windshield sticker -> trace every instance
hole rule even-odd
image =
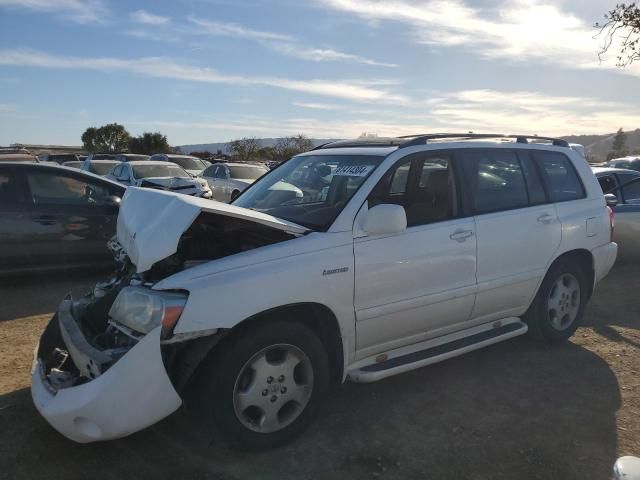
[[[366,176],[373,170],[374,166],[372,165],[344,165],[339,167],[334,171],[333,176],[343,176],[362,177]]]

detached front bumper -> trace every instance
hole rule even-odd
[[[44,359],[39,358],[37,346],[33,365],[31,390],[34,403],[41,415],[58,431],[69,439],[83,443],[120,438],[152,425],[175,411],[183,402],[173,387],[163,364],[160,345],[160,326],[149,333],[103,373],[85,383],[56,390],[46,376]],[[70,300],[64,300],[43,335],[41,342],[46,342],[45,336],[57,334],[55,322],[58,326],[71,360],[80,371],[93,371],[86,363],[91,363],[91,349],[87,350],[87,341],[77,336],[80,329],[68,328],[76,322],[72,317]]]

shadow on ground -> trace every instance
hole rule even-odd
[[[229,450],[220,442],[218,432],[204,428],[186,407],[154,427],[121,440],[89,445],[74,444],[52,430],[37,414],[26,389],[0,396],[0,470],[13,479],[63,478],[68,479],[107,478],[318,479],[418,478],[423,479],[608,479],[616,453],[616,412],[620,404],[617,381],[607,364],[596,355],[572,343],[555,347],[537,347],[523,337],[451,360],[369,385],[348,384],[334,389],[322,409],[319,419],[300,439],[289,446],[262,454],[243,454]]]
[[[97,282],[108,279],[110,270],[100,271],[65,271],[49,273],[43,272],[20,276],[6,277],[0,277],[0,321],[4,321],[53,312],[67,293],[71,292],[76,296],[82,295]]]

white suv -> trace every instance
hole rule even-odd
[[[528,332],[547,342],[567,340],[576,330],[595,286],[608,272],[616,259],[617,245],[612,241],[613,219],[597,181],[584,159],[561,140],[490,135],[452,134],[331,143],[295,157],[263,176],[230,205],[159,191],[129,187],[122,201],[114,252],[122,262],[121,272],[80,300],[65,299],[40,340],[32,375],[32,395],[37,408],[53,427],[79,443],[118,438],[152,425],[181,406],[187,382],[192,380],[204,423],[215,420],[232,443],[243,449],[262,449],[285,443],[310,423],[331,382],[370,382],[430,364]],[[296,188],[272,189],[279,181]]]

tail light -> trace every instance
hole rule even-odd
[[[606,207],[607,209],[609,214],[610,226],[610,241],[613,242],[614,240],[614,232],[615,226],[614,213],[612,209],[608,206]]]

